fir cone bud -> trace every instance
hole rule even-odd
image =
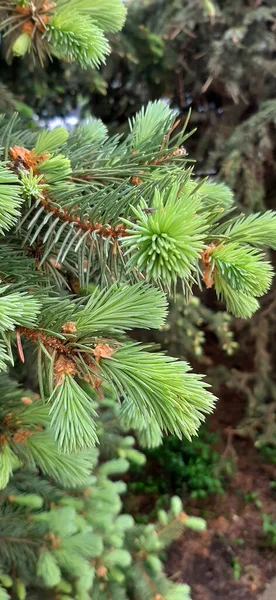
[[[27,34],[31,37],[32,37],[33,31],[35,26],[33,22],[31,21],[26,21],[22,26],[22,30],[21,28],[22,33],[26,33]]]
[[[30,14],[30,7],[28,6],[23,6],[19,4],[18,4],[15,9],[19,14],[26,15]]]
[[[96,358],[96,362],[100,362],[100,358],[105,358],[109,359],[116,351],[116,350],[107,344],[103,343],[98,343],[100,344],[97,344],[93,351],[94,355]]]
[[[49,22],[51,17],[48,15],[41,15],[40,17],[40,21],[37,26],[39,31],[42,33],[44,33]]]
[[[100,578],[104,578],[106,576],[107,572],[107,568],[103,565],[99,566],[96,572],[98,577]]]
[[[187,520],[188,516],[185,512],[181,512],[178,516],[178,521],[183,524],[186,520]]]
[[[74,375],[78,372],[73,361],[69,359],[62,355],[57,359],[57,360],[54,367],[54,377],[55,385],[61,385],[64,381],[66,373],[68,375]]]
[[[24,396],[21,398],[21,402],[26,405],[31,405],[32,403],[32,399],[30,397]]]
[[[13,54],[16,56],[23,56],[30,50],[31,44],[31,40],[30,36],[26,33],[22,33],[15,41],[12,48]]]
[[[76,332],[77,330],[75,322],[66,322],[62,327],[62,332],[66,334],[71,334]]]
[[[132,176],[130,180],[131,184],[135,186],[137,186],[143,183],[143,181],[140,177],[136,176]]]
[[[42,10],[45,11],[50,11],[56,8],[56,2],[50,2],[47,0],[42,4]]]

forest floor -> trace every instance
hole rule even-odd
[[[219,402],[211,427],[223,431],[223,442],[222,453],[231,451],[236,466],[234,477],[229,481],[223,496],[209,496],[206,500],[194,501],[185,507],[190,514],[204,516],[208,526],[207,531],[202,534],[186,532],[181,539],[175,542],[169,550],[166,568],[168,573],[175,581],[188,583],[192,588],[192,600],[257,600],[268,584],[276,574],[276,547],[269,546],[263,531],[262,513],[270,514],[276,520],[275,490],[270,489],[271,480],[276,480],[276,465],[271,465],[262,461],[260,454],[251,441],[229,436],[229,428],[235,427],[235,419],[239,420],[239,403],[237,399],[237,410],[233,409],[235,398],[227,393]]]

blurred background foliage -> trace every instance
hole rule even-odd
[[[113,132],[124,133],[128,119],[148,100],[162,98],[174,108],[181,122],[186,118],[188,109],[192,109],[190,127],[197,130],[188,141],[186,149],[197,162],[196,173],[225,181],[230,185],[242,210],[247,213],[276,207],[276,138],[275,134],[276,116],[275,84],[276,68],[276,6],[274,0],[128,0],[128,17],[123,33],[111,37],[112,53],[104,67],[99,71],[80,69],[78,65],[54,60],[43,69],[36,66],[30,77],[29,66],[18,58],[8,66],[3,57],[0,61],[0,111],[18,110],[29,122],[30,126],[62,124],[69,127],[90,114],[101,117]],[[274,366],[276,354],[276,298],[274,289],[264,299],[262,309],[249,321],[229,319],[209,293],[207,303],[204,293],[186,306],[180,294],[171,305],[169,324],[156,335],[156,341],[172,354],[187,358],[205,370],[217,394],[232,394],[233,404],[240,401],[243,407],[240,422],[236,424],[236,433],[251,437],[258,446],[272,447],[276,441],[275,409],[276,405],[276,379]]]

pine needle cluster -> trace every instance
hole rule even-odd
[[[30,53],[33,61],[38,58],[42,65],[45,61],[45,58],[53,56],[70,61],[77,61],[81,67],[97,67],[103,62],[111,50],[105,33],[119,31],[123,26],[126,14],[126,9],[122,0],[65,0],[57,0],[53,2],[49,0],[4,0],[0,2],[1,18],[0,29],[3,33],[6,44],[8,57],[18,56],[20,57]]]

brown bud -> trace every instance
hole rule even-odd
[[[37,26],[40,32],[43,33],[44,33],[45,29],[49,22],[51,17],[48,15],[41,15],[40,17],[40,21]]]
[[[26,444],[30,436],[34,435],[35,431],[30,429],[25,429],[19,428],[16,432],[13,437],[13,442],[15,443],[22,444]]]
[[[64,382],[65,376],[66,374],[71,375],[77,374],[77,370],[73,361],[61,355],[56,362],[54,368],[55,379],[55,383],[56,385],[60,385]]]
[[[99,566],[96,572],[98,577],[100,578],[104,578],[106,576],[107,572],[107,568],[105,566],[101,565],[102,566]]]
[[[21,29],[22,33],[25,33],[29,35],[29,37],[32,37],[33,31],[35,26],[33,22],[32,21],[28,21],[24,23],[23,24]]]
[[[76,332],[77,328],[76,329],[76,324],[73,322],[66,322],[62,327],[62,332],[67,334],[71,334],[75,332]]]
[[[88,498],[92,490],[92,487],[90,486],[84,491],[83,496],[83,498],[86,499]]]
[[[58,263],[54,257],[51,257],[49,260],[50,264],[56,268],[56,269],[61,270],[62,267],[60,263]]]
[[[15,8],[15,10],[19,13],[23,15],[26,15],[30,14],[30,7],[28,6],[22,7],[24,6],[18,5]]]
[[[100,358],[109,358],[114,354],[116,350],[108,345],[109,344],[100,343],[94,348],[93,352],[97,362],[99,362]]]
[[[32,399],[29,397],[25,397],[25,396],[21,398],[21,402],[26,405],[31,405],[32,403]]]
[[[49,11],[54,9],[55,7],[56,9],[56,2],[50,2],[47,0],[45,0],[42,5],[42,10],[45,11]]]
[[[141,184],[142,183],[143,183],[142,179],[137,176],[132,176],[130,180],[130,182],[132,185],[137,186]]]
[[[3,420],[6,422],[10,421],[13,417],[13,413],[7,413],[4,418]]]
[[[188,517],[188,516],[185,512],[181,512],[183,513],[180,513],[177,517],[178,520],[182,523],[184,523]]]

